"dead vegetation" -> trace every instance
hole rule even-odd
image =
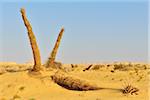
[[[46,63],[46,67],[50,67],[54,68],[61,67],[56,63],[58,62],[55,62],[56,55],[60,44],[61,40],[64,30],[64,28],[62,28],[59,34],[54,47],[49,58],[48,57],[48,61]],[[57,67],[57,65],[58,65],[58,66]]]
[[[84,71],[89,70],[93,65],[92,64],[88,66],[88,67],[83,70]]]
[[[96,85],[92,85],[87,82],[83,80],[74,78],[68,75],[67,76],[63,74],[57,73],[56,74],[52,76],[52,78],[54,81],[55,82],[61,86],[62,86],[68,89],[77,90],[96,90],[101,88],[94,86]],[[38,46],[36,42],[36,39],[32,30],[32,28],[29,22],[26,17],[25,11],[26,10],[22,8],[21,10],[22,18],[27,29],[28,33],[28,35],[30,42],[33,54],[34,61],[34,65],[32,70],[30,70],[34,72],[38,72],[42,69],[41,66],[41,61],[40,52],[38,48]],[[55,62],[56,55],[58,50],[59,44],[60,46],[60,41],[62,37],[64,30],[64,28],[62,28],[59,34],[54,47],[49,58],[48,57],[48,61],[46,63],[45,67],[49,68],[50,67],[54,68],[61,69],[61,63],[59,63]],[[88,70],[92,65],[89,66],[89,67],[84,70]]]
[[[33,70],[29,70],[32,72],[36,72],[36,73],[38,72],[39,74],[39,70],[40,72],[42,68],[43,69],[41,64],[41,60],[40,51],[38,48],[38,47],[35,36],[32,30],[32,28],[28,20],[27,19],[25,11],[25,9],[21,8],[21,11],[20,11],[22,15],[22,18],[26,27],[28,32],[28,36],[30,41],[30,43],[32,50],[34,61],[34,65],[32,69]],[[48,60],[44,66],[45,67],[50,68],[48,67],[56,68],[60,69],[62,65],[60,62],[56,62],[55,60],[56,56],[60,43],[60,41],[62,37],[64,30],[64,28],[62,28],[59,34],[54,47],[49,58],[48,59]]]
[[[128,62],[130,63],[114,63],[114,70],[124,71],[133,70],[136,68],[136,69],[141,70],[149,69],[150,68],[149,65],[141,64],[136,63],[132,63]]]
[[[135,87],[130,84],[129,84],[123,88],[122,93],[125,94],[129,94],[134,95],[132,94],[138,95],[139,89]]]
[[[102,64],[98,64],[94,65],[91,69],[92,70],[99,70],[100,68],[104,68],[106,66]]]
[[[60,72],[57,72],[53,75],[51,77],[54,82],[63,87],[70,90],[86,91],[91,90],[96,90],[103,89],[101,88],[96,85],[89,82],[85,80],[83,80],[79,78],[69,75],[65,73],[63,73],[59,71]]]
[[[27,29],[28,33],[28,38],[29,36],[30,43],[32,50],[34,61],[34,65],[32,71],[37,72],[41,70],[41,58],[40,53],[36,40],[34,33],[33,34],[32,28],[26,16],[25,8],[24,10],[22,7],[20,11],[22,15],[22,18]]]

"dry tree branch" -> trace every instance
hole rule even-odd
[[[88,67],[83,70],[84,71],[89,70],[93,65],[92,64],[88,66]]]

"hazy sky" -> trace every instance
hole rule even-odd
[[[119,0],[111,1],[113,0],[107,0],[107,2],[99,2],[95,0],[95,2],[67,2],[68,0],[65,2],[5,2],[1,3],[0,18],[0,61],[14,61],[20,63],[27,62],[32,60],[32,52],[30,46],[26,28],[23,23],[20,12],[20,8],[23,7],[26,9],[27,16],[32,26],[34,32],[36,36],[39,46],[43,63],[46,61],[51,52],[60,30],[64,26],[65,30],[59,49],[57,57],[57,61],[60,61],[64,63],[88,63],[104,62],[123,61],[127,61],[148,62],[148,3],[146,0],[142,1],[138,0],[129,0],[133,2],[122,0],[125,2],[119,2]],[[56,1],[62,1],[58,0]]]

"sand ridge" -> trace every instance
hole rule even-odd
[[[63,72],[68,74],[72,76],[78,77],[82,79],[84,79],[101,87],[105,89],[103,89],[94,91],[79,91],[69,90],[57,84],[52,80],[50,76],[55,74],[54,73],[58,70],[46,70],[42,72],[42,75],[36,76],[29,75],[28,71],[32,65],[24,64],[23,65],[19,64],[2,64],[0,65],[0,69],[2,69],[6,71],[1,71],[0,80],[0,100],[148,100],[148,88],[150,87],[148,83],[149,81],[150,69],[149,65],[145,64],[138,64],[126,63],[128,64],[120,63],[116,63],[112,64],[94,64],[89,70],[85,71],[82,71],[89,65],[80,64],[76,64],[76,67],[72,68],[72,66],[68,64],[64,64],[62,67]],[[138,95],[132,94],[134,95],[126,94],[128,95],[123,94],[120,90],[127,84],[129,84],[130,82],[131,84],[139,89]],[[11,67],[11,71],[7,69]],[[22,67],[24,67],[24,70],[22,70]]]

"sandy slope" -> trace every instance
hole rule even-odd
[[[148,80],[148,75],[150,75],[150,70],[148,66],[145,70],[144,68],[142,69],[136,66],[131,66],[135,68],[133,70],[132,67],[129,71],[129,69],[124,71],[118,70],[114,70],[114,66],[112,65],[108,67],[109,66],[104,65],[103,67],[96,69],[91,69],[86,71],[82,71],[84,68],[81,66],[88,66],[86,65],[79,65],[74,68],[68,68],[71,66],[67,65],[63,65],[67,68],[64,69],[68,71],[67,73],[80,78],[85,79],[96,84],[100,87],[104,88],[104,89],[92,91],[78,91],[68,90],[58,85],[51,80],[50,75],[54,74],[54,71],[46,71],[42,72],[42,75],[34,76],[28,74],[28,71],[15,72],[11,71],[12,72],[6,72],[2,74],[0,74],[0,100],[148,100],[148,88],[150,88],[150,85],[148,84],[149,78]],[[131,94],[126,95],[121,93],[120,89],[122,89],[125,84],[127,84],[130,83],[140,89],[140,90],[137,95],[129,95]],[[5,66],[0,65],[1,69]],[[17,64],[14,66],[18,66]],[[113,71],[111,72],[112,69]]]

